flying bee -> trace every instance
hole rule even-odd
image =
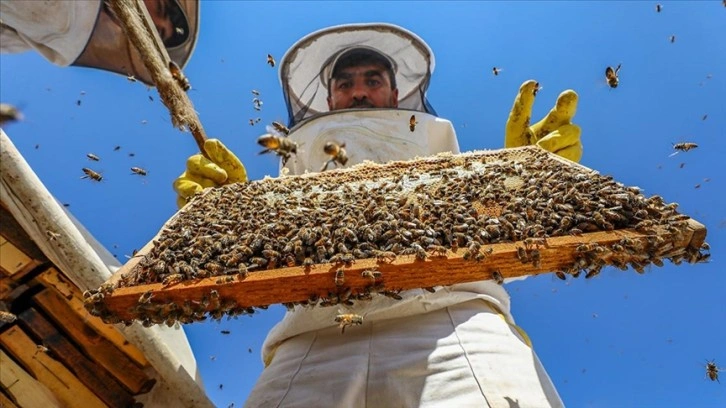
[[[261,146],[265,147],[265,149],[257,154],[263,154],[273,152],[282,158],[283,167],[292,154],[297,154],[297,144],[285,136],[276,135],[271,133],[267,133],[259,137],[257,141]]]
[[[536,96],[539,91],[543,89],[543,86],[538,82],[535,83],[535,88],[533,90],[533,96]]]
[[[17,316],[16,315],[9,312],[4,311],[0,311],[0,323],[10,323],[14,322],[17,318]]]
[[[260,95],[260,92],[258,90],[254,89],[251,91],[253,95],[258,96]]]
[[[660,13],[662,9],[662,8],[661,4],[656,4],[656,12]]]
[[[682,142],[678,143],[673,143],[673,147],[676,151],[670,155],[668,156],[671,157],[682,151],[683,152],[687,152],[692,149],[696,148],[699,146],[695,143],[689,142]]]
[[[220,333],[224,335],[228,335],[231,334],[231,331],[227,330],[221,330]]]
[[[145,176],[147,175],[147,171],[145,169],[138,167],[131,167],[132,174],[136,174],[141,176]]]
[[[272,126],[276,131],[285,135],[289,135],[290,131],[286,126],[279,122],[273,120],[272,125]]]
[[[127,80],[130,82],[137,82],[137,80],[134,75],[130,74],[127,75]]]
[[[717,381],[720,383],[718,376],[719,373],[722,369],[716,366],[715,360],[710,360],[712,361],[707,361],[706,368],[706,376],[712,381]]]
[[[267,54],[267,63],[272,67],[276,66],[275,65],[275,61],[272,55],[271,54]]]
[[[172,77],[179,85],[184,91],[188,91],[191,87],[190,82],[186,76],[183,73],[180,67],[173,61],[169,61],[168,67]]]
[[[92,153],[89,153],[85,156],[87,156],[87,158],[93,161],[100,161],[100,158],[96,155]]]
[[[669,38],[669,41],[672,43],[674,43],[676,38],[675,35],[671,35]]]
[[[605,71],[605,74],[608,85],[612,88],[617,88],[617,87],[619,83],[618,73],[621,67],[621,64],[617,64],[619,65],[614,69],[612,67],[608,66]]]
[[[89,178],[89,179],[100,182],[103,178],[101,174],[92,170],[88,168],[82,168],[82,170],[85,174],[85,176],[82,176],[81,179]]]
[[[411,115],[410,119],[409,120],[409,128],[411,132],[415,132],[415,128],[418,123],[416,120],[416,119],[415,115]]]
[[[339,323],[339,327],[341,327],[341,333],[344,333],[346,326],[361,325],[363,324],[363,317],[359,315],[355,314],[338,314],[335,318],[335,322]]]
[[[12,105],[4,103],[0,103],[0,125],[1,125],[7,122],[19,121],[23,119],[23,116],[19,109]]]
[[[499,74],[502,70],[502,69],[497,67],[493,67],[492,70],[493,74],[496,76],[500,75]]]
[[[336,165],[341,164],[339,165],[343,166],[347,163],[348,159],[347,154],[345,148],[345,143],[339,144],[335,142],[326,142],[323,148],[324,152],[332,158],[326,162],[323,166],[320,171],[321,172],[325,171],[331,163]]]

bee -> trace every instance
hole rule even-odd
[[[89,153],[85,156],[87,156],[87,158],[93,161],[100,161],[100,158],[96,155],[92,153]]]
[[[260,111],[263,104],[263,102],[258,98],[253,98],[253,107],[256,111]]]
[[[82,170],[85,174],[85,176],[82,176],[81,179],[88,178],[94,181],[98,181],[99,183],[103,179],[102,175],[88,168],[82,168]]]
[[[150,303],[151,299],[153,296],[152,290],[151,292],[150,290],[145,292],[139,297],[138,303],[147,304],[145,303]]]
[[[342,269],[338,269],[335,273],[334,280],[335,285],[340,287],[344,285],[345,279],[344,271]]]
[[[656,4],[656,12],[660,13],[662,9],[662,8],[661,4]]]
[[[116,151],[120,150],[122,148],[120,147],[122,146],[119,145],[115,146],[113,150]]]
[[[326,142],[323,148],[324,152],[330,156],[331,156],[331,159],[324,163],[324,164],[320,171],[322,172],[326,170],[331,163],[336,165],[340,164],[342,167],[347,163],[348,159],[346,151],[344,148],[346,143],[339,144],[335,142]]]
[[[502,70],[502,69],[497,67],[493,67],[492,70],[493,74],[496,76],[500,75],[499,74]]]
[[[416,119],[415,115],[411,115],[410,119],[409,120],[409,128],[411,132],[415,132],[415,128],[418,123],[416,120]]]
[[[539,91],[544,88],[537,82],[535,84],[535,88],[533,90],[533,95],[536,96]]]
[[[718,377],[718,374],[722,369],[716,366],[715,360],[710,360],[712,361],[707,361],[706,368],[706,377],[707,377],[712,381],[716,381],[720,383],[720,381]]]
[[[8,104],[4,103],[0,103],[0,126],[7,122],[19,121],[23,119],[23,115],[15,106]]]
[[[619,83],[618,73],[621,67],[621,64],[617,64],[619,65],[614,69],[612,67],[608,66],[605,71],[605,74],[608,85],[612,88],[617,88],[617,87]]]
[[[180,274],[170,274],[164,278],[162,282],[163,286],[169,286],[177,284],[183,281],[184,279],[184,275]]]
[[[81,106],[81,102],[82,103],[80,99],[79,98],[76,102],[77,106]]]
[[[376,281],[376,280],[381,278],[383,274],[379,271],[375,270],[364,270],[360,275],[364,278],[369,279],[372,281]]]
[[[0,323],[10,323],[14,322],[17,318],[17,316],[16,315],[9,312],[4,311],[0,311]]]
[[[134,75],[130,74],[127,75],[127,80],[130,82],[137,82],[137,80]]]
[[[37,349],[36,353],[40,352],[45,353],[49,352],[49,350],[46,346],[42,345],[38,344],[40,345],[37,345]]]
[[[253,95],[258,96],[260,95],[260,92],[258,90],[254,89],[251,91]]]
[[[258,137],[257,143],[266,148],[257,154],[263,154],[273,152],[282,158],[283,167],[292,154],[297,154],[297,144],[285,136],[280,136],[269,133]]]
[[[696,148],[699,146],[695,143],[691,142],[681,142],[679,143],[673,143],[673,147],[676,151],[670,155],[668,156],[670,157],[675,155],[679,152],[687,152],[692,149]]]
[[[221,330],[220,332],[222,333],[220,334],[227,335],[231,334],[231,331],[227,330]]]
[[[290,131],[286,126],[279,122],[273,120],[272,125],[272,126],[276,131],[285,135],[289,135]]]
[[[272,55],[271,54],[267,54],[267,63],[272,67],[276,66],[275,65],[275,61]]]
[[[555,271],[555,276],[562,280],[566,280],[566,274],[564,272],[560,271]]]
[[[141,176],[145,176],[147,175],[147,171],[145,169],[138,167],[131,167],[132,174],[136,174]]]
[[[440,256],[446,257],[447,255],[447,250],[444,246],[432,244],[427,247],[427,250],[431,251],[431,252]]]
[[[335,318],[335,322],[339,323],[339,327],[342,329],[340,333],[344,333],[346,326],[361,325],[363,324],[363,317],[359,315],[355,314],[338,314]]]
[[[497,284],[501,285],[504,283],[504,279],[500,272],[497,270],[496,270],[492,272],[492,278]]]
[[[184,91],[188,91],[191,87],[190,82],[186,76],[183,73],[180,67],[173,61],[169,61],[169,70],[173,79],[175,80]]]
[[[672,43],[674,43],[676,38],[675,35],[671,35],[669,38],[669,41]]]

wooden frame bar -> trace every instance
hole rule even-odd
[[[509,278],[567,270],[574,266],[582,245],[598,246],[609,248],[625,239],[648,250],[638,254],[642,260],[643,253],[652,253],[654,257],[668,257],[684,252],[689,247],[697,249],[705,242],[706,228],[694,220],[689,220],[688,229],[676,237],[664,229],[659,230],[658,234],[642,233],[631,229],[588,233],[578,236],[548,237],[542,245],[537,245],[540,259],[538,266],[520,260],[519,252],[526,247],[523,242],[486,245],[480,251],[486,256],[479,261],[465,259],[466,249],[460,248],[455,252],[448,250],[445,256],[431,254],[423,261],[412,255],[398,256],[390,263],[376,259],[357,260],[349,266],[338,264],[321,264],[308,268],[298,266],[250,273],[243,281],[232,275],[229,282],[219,276],[165,286],[161,283],[119,288],[104,297],[104,303],[108,310],[125,322],[139,317],[134,311],[141,296],[150,291],[154,303],[164,304],[175,303],[180,306],[186,301],[203,299],[215,289],[222,300],[234,300],[240,308],[291,302],[304,302],[313,295],[323,297],[349,290],[354,294],[369,291],[373,281],[360,275],[364,270],[378,270],[382,277],[377,283],[376,291],[388,290],[392,291],[439,286],[492,279],[495,270],[504,278]],[[620,257],[627,261],[628,256],[609,251],[602,260],[611,264]],[[344,285],[337,286],[334,281],[335,272],[340,269],[344,271]],[[648,248],[656,235],[668,246],[662,248]],[[123,267],[129,271],[140,261],[136,258]]]

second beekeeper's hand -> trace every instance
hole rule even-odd
[[[205,158],[202,154],[196,154],[189,157],[186,164],[186,171],[179,176],[173,183],[173,187],[177,194],[177,204],[179,208],[183,207],[190,197],[208,187],[214,187],[237,182],[244,182],[248,181],[246,170],[240,160],[217,139],[207,139],[204,144],[204,149],[210,159]]]
[[[560,94],[553,109],[540,121],[530,126],[530,118],[536,92],[538,88],[537,81],[529,80],[522,84],[516,97],[506,125],[505,134],[505,148],[516,147],[536,144],[541,147],[560,156],[579,163],[582,156],[583,148],[580,137],[581,129],[576,125],[572,123],[572,119],[576,112],[578,96],[573,90],[566,90]]]

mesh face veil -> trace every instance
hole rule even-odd
[[[433,53],[426,43],[419,37],[409,31],[395,25],[379,23],[334,26],[317,31],[303,38],[291,47],[280,62],[280,80],[289,115],[288,126],[292,127],[305,120],[321,113],[327,112],[328,82],[337,61],[354,50],[368,50],[382,59],[384,67],[388,61],[395,75],[395,80],[399,93],[398,107],[432,114],[436,114],[433,108],[426,99],[426,93],[435,64]]]

